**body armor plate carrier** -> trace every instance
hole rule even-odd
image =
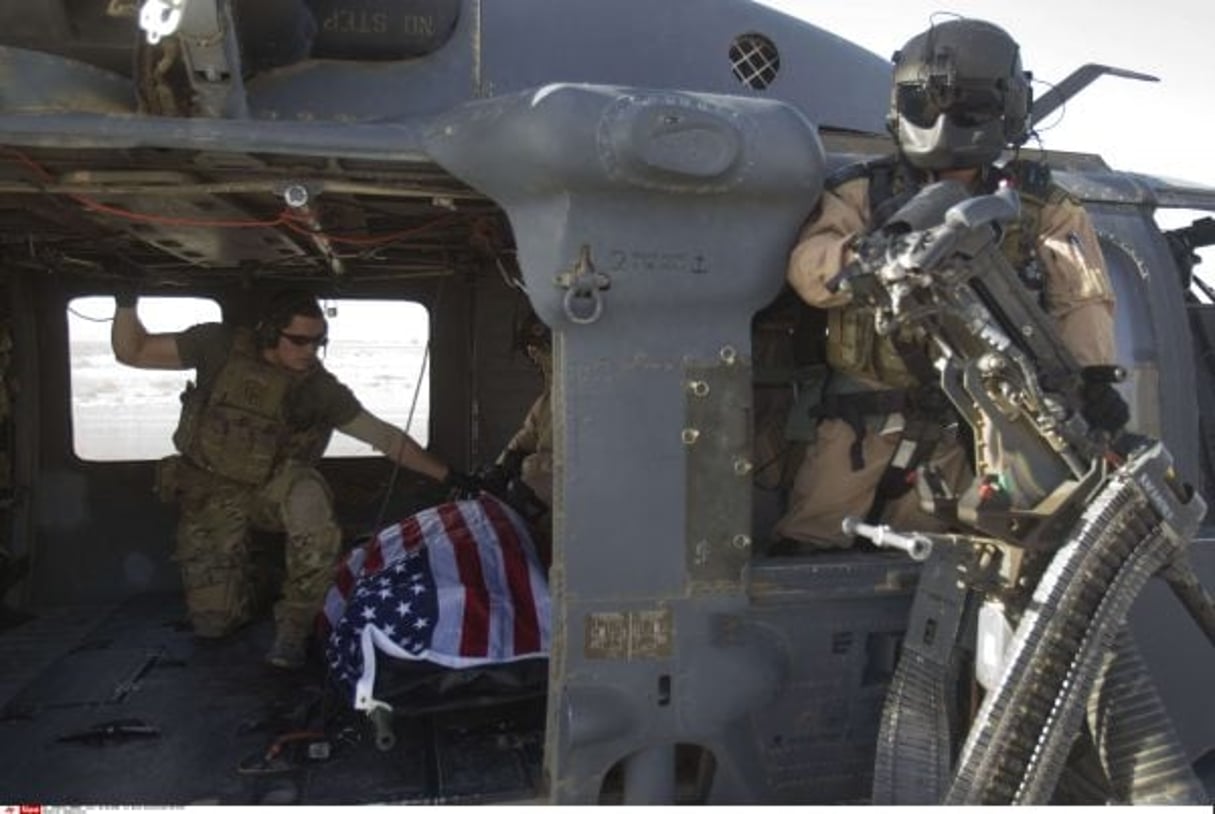
[[[191,464],[205,471],[239,483],[258,485],[265,483],[282,460],[288,457],[298,457],[313,462],[323,450],[329,434],[325,428],[293,430],[287,422],[284,409],[289,392],[301,381],[290,372],[260,360],[251,332],[238,328],[228,358],[212,382],[190,383],[182,395],[183,406],[180,423],[173,437],[175,446]]]

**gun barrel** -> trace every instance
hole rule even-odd
[[[908,554],[913,560],[924,561],[932,554],[932,541],[922,535],[914,534],[905,534],[894,531],[890,526],[868,524],[853,516],[848,516],[843,520],[842,529],[846,535],[863,537],[879,547],[898,549]]]

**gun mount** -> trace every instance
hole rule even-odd
[[[1010,566],[996,585],[959,581],[950,569],[925,575],[913,613],[904,657],[888,698],[875,780],[875,800],[892,802],[1041,803],[1049,801],[1083,724],[1090,692],[1118,693],[1129,685],[1125,667],[1118,682],[1107,682],[1109,662],[1136,663],[1128,640],[1121,634],[1125,612],[1152,573],[1188,572],[1186,549],[1206,511],[1205,502],[1173,471],[1172,458],[1158,441],[1124,434],[1116,438],[1090,427],[1079,411],[1085,372],[1067,350],[1050,320],[998,249],[1003,224],[1018,216],[1017,198],[1011,190],[971,199],[957,182],[942,182],[926,187],[858,248],[859,259],[839,279],[872,304],[879,334],[913,323],[929,335],[942,388],[974,435],[976,475],[963,495],[953,495],[925,465],[918,480],[923,506],[975,535],[949,537],[956,547],[997,548]],[[1000,600],[1016,630],[1002,657],[1003,668],[970,727],[956,767],[936,748],[917,746],[927,732],[936,744],[948,730],[949,711],[940,690],[958,666],[950,647],[924,648],[918,640],[931,612],[922,595],[950,595],[946,642],[956,642],[970,591]],[[1108,750],[1100,754],[1111,782],[1163,800],[1198,800],[1203,794],[1173,744],[1165,761],[1150,776],[1127,774]],[[1212,637],[1210,598],[1190,596],[1186,607]],[[954,551],[935,555],[960,566],[967,555]],[[869,537],[899,536],[887,529],[858,529]],[[1171,578],[1181,594],[1193,579]],[[915,786],[926,770],[935,781]],[[1155,733],[1167,740],[1167,722]],[[1141,685],[1148,676],[1131,669]],[[1148,706],[1160,710],[1153,692]]]

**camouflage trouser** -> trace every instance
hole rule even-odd
[[[279,632],[290,631],[306,636],[331,580],[333,563],[340,549],[340,532],[332,517],[332,496],[319,471],[291,460],[279,467],[269,481],[260,488],[213,480],[196,486],[183,495],[175,558],[180,565],[189,615],[198,636],[221,637],[254,618],[260,604],[250,547],[250,527],[286,532],[285,567],[281,598],[273,608]]]
[[[778,523],[774,532],[781,537],[828,547],[848,547],[852,541],[840,530],[844,517],[850,515],[864,518],[874,502],[878,485],[898,447],[901,434],[867,431],[862,442],[864,467],[854,472],[851,463],[851,448],[856,436],[849,424],[839,419],[825,419],[819,423],[815,443],[808,448],[790,493],[788,510]],[[917,492],[913,489],[887,504],[879,521],[900,529],[930,532],[945,530],[940,520],[920,510]],[[956,490],[970,479],[970,469],[964,449],[956,439],[942,439],[932,454],[932,462],[941,469],[947,483]]]

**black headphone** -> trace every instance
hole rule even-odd
[[[289,289],[277,293],[268,300],[262,316],[254,328],[257,347],[264,349],[272,348],[277,345],[282,331],[288,327],[295,316],[303,316],[324,319],[324,313],[313,294],[304,289]]]

